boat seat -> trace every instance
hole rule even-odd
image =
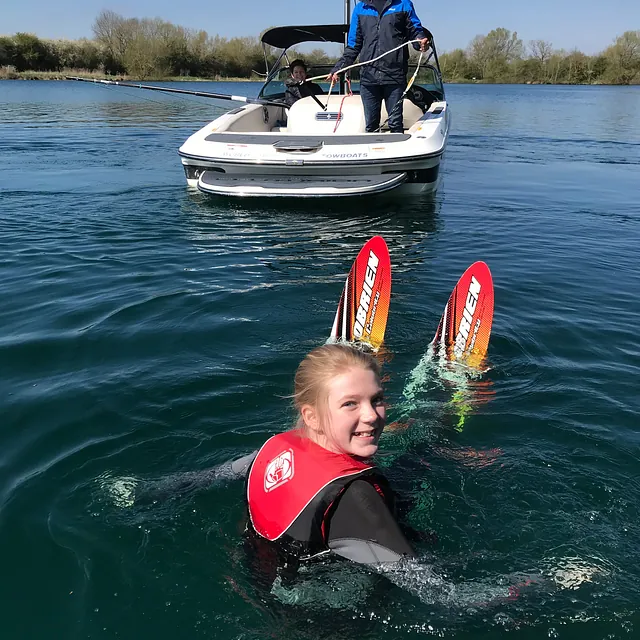
[[[296,135],[321,135],[335,132],[339,111],[341,118],[336,131],[337,135],[349,135],[365,132],[364,114],[360,95],[345,96],[337,95],[331,95],[327,104],[327,95],[321,95],[317,97],[321,103],[327,106],[327,110],[323,111],[312,97],[306,97],[297,101],[288,109],[287,132]]]
[[[289,109],[286,132],[295,135],[321,135],[335,132],[336,135],[349,135],[365,133],[365,124],[364,111],[360,95],[353,95],[349,96],[335,95],[330,96],[327,104],[327,96],[320,95],[318,98],[322,104],[327,105],[327,110],[323,111],[312,97],[303,98],[295,102]],[[405,97],[403,101],[403,116],[405,129],[409,128],[422,117],[423,111]],[[383,100],[381,115],[381,123],[385,123],[387,116],[385,105]],[[340,112],[340,123],[336,129],[338,114]]]
[[[422,109],[406,98],[403,101],[403,125],[405,130],[410,128],[424,115]],[[383,100],[381,122],[385,122],[388,117],[385,105]]]

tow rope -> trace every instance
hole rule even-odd
[[[343,68],[335,72],[335,74],[343,74],[355,68],[371,64],[396,51],[410,45],[420,42],[420,38],[406,42],[392,49],[387,51],[373,59],[351,65]],[[416,68],[403,93],[397,102],[388,114],[386,119],[376,131],[380,131],[384,125],[388,122],[391,116],[402,103],[409,90],[416,80],[424,55],[424,51],[421,51]],[[343,104],[346,97],[353,96],[349,77],[345,76],[348,87],[348,93],[342,99],[338,112],[338,118],[333,133],[335,133],[341,118]],[[328,108],[330,96],[335,83],[332,78],[327,97],[325,112]],[[327,79],[327,76],[323,75],[305,79],[305,82]]]

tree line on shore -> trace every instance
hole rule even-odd
[[[0,77],[10,77],[28,72],[61,72],[65,70],[79,70],[108,75],[125,75],[139,79],[179,77],[208,78],[251,78],[264,71],[265,61],[260,39],[256,37],[230,38],[209,35],[204,31],[190,30],[159,19],[128,19],[112,11],[105,10],[100,13],[93,24],[94,39],[68,40],[43,40],[32,34],[22,33],[0,37]],[[477,35],[466,49],[457,49],[440,55],[440,64],[445,82],[547,83],[592,84],[640,84],[640,30],[625,32],[601,53],[589,56],[577,50],[556,50],[550,42],[542,40],[531,41],[526,46],[516,33],[503,28],[497,28],[485,35]],[[310,65],[333,63],[336,59],[320,48],[301,55]],[[276,51],[267,46],[267,58],[270,64],[275,60]]]

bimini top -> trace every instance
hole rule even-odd
[[[262,35],[261,39],[262,43],[278,48],[285,49],[300,43],[309,42],[327,42],[344,43],[346,34],[350,26],[341,24],[339,25],[326,25],[294,26],[278,27],[267,30]]]

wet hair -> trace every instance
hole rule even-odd
[[[292,74],[296,66],[302,66],[306,73],[307,69],[308,71],[306,63],[301,59],[297,59],[290,63],[289,68],[289,69]]]
[[[328,385],[332,379],[354,368],[372,371],[379,380],[381,376],[380,367],[372,354],[363,351],[347,344],[327,344],[313,350],[301,362],[295,374],[293,401],[299,416],[296,426],[306,432],[306,426],[300,414],[303,406],[310,405],[318,412],[321,424],[325,421],[328,396]]]

